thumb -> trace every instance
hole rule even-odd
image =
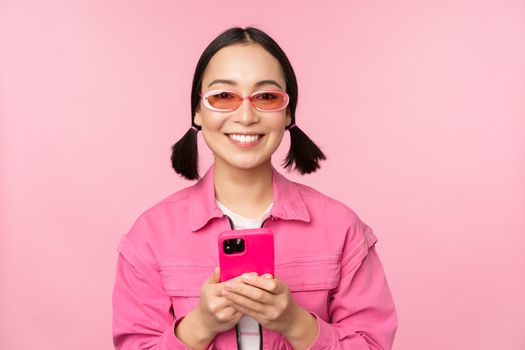
[[[211,277],[209,278],[209,282],[212,283],[218,283],[220,280],[220,268],[218,265],[216,266],[215,267]]]

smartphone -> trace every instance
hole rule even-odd
[[[220,272],[220,282],[226,281],[243,274],[243,273],[256,272],[260,275],[269,273],[274,277],[274,241],[273,232],[268,228],[256,228],[252,229],[229,230],[221,233],[218,237],[219,258]]]

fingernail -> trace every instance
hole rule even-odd
[[[252,275],[248,274],[246,274],[246,273],[242,275],[242,279],[243,279],[247,281],[253,281],[254,279],[254,277]]]
[[[234,288],[233,284],[229,283],[225,283],[225,288],[232,290],[234,289]]]

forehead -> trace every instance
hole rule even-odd
[[[277,59],[270,54],[263,48],[259,45],[249,44],[247,45],[238,45],[228,46],[221,49],[212,57],[205,70],[203,78],[202,89],[206,90],[211,82],[218,79],[223,79],[235,81],[238,85],[234,86],[228,84],[220,83],[215,84],[209,88],[220,87],[234,87],[240,90],[253,88],[256,83],[262,80],[274,80],[286,90],[284,76],[281,67]],[[278,88],[273,85],[267,85],[275,88]]]

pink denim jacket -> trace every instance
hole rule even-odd
[[[272,167],[273,206],[263,226],[273,230],[275,243],[275,276],[287,284],[296,303],[310,312],[318,322],[319,334],[308,350],[327,349],[363,350],[368,349],[391,349],[398,324],[395,305],[379,258],[374,245],[377,240],[371,229],[346,205],[321,193],[310,187],[289,180]],[[119,253],[113,295],[113,341],[116,349],[190,349],[175,336],[174,328],[199,302],[200,288],[205,280],[210,277],[218,261],[217,234],[231,228],[229,220],[216,205],[212,165],[198,182],[172,194],[141,214],[127,234],[123,235],[118,248]],[[294,349],[284,336],[277,332],[262,328],[262,349]],[[235,328],[218,334],[208,349],[238,349]]]

